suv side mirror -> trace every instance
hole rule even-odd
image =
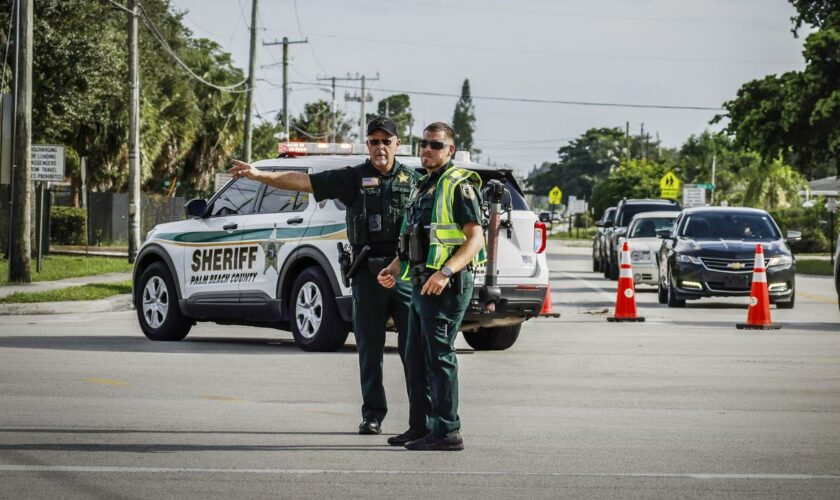
[[[184,207],[187,217],[196,217],[201,218],[205,217],[207,209],[207,204],[206,200],[202,199],[192,199],[186,203]]]
[[[596,221],[594,224],[595,226],[601,228],[599,227],[604,227],[604,223],[603,223],[600,221]]]
[[[623,236],[627,234],[627,228],[624,228],[623,227],[615,229],[614,234],[618,236]]]
[[[797,231],[788,231],[785,238],[786,241],[797,241],[801,240],[801,232]]]
[[[659,238],[666,239],[670,239],[671,235],[671,230],[669,229],[660,229],[656,231],[656,236]]]

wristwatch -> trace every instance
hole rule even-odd
[[[440,270],[443,275],[448,278],[452,277],[453,271],[453,270],[447,266],[445,265],[443,266],[442,266]]]

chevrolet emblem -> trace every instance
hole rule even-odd
[[[732,262],[726,265],[726,267],[732,269],[739,270],[745,267],[745,264],[744,264],[740,262]]]

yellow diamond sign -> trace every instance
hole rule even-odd
[[[675,199],[679,197],[681,182],[679,178],[674,173],[669,171],[660,179],[661,198]]]
[[[549,193],[549,203],[555,205],[560,204],[562,197],[562,192],[558,186],[554,186]]]

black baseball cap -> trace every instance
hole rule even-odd
[[[388,133],[393,136],[397,136],[397,126],[395,122],[389,118],[380,116],[372,120],[368,123],[367,130],[367,135],[371,135],[374,131],[378,130],[382,130]]]

